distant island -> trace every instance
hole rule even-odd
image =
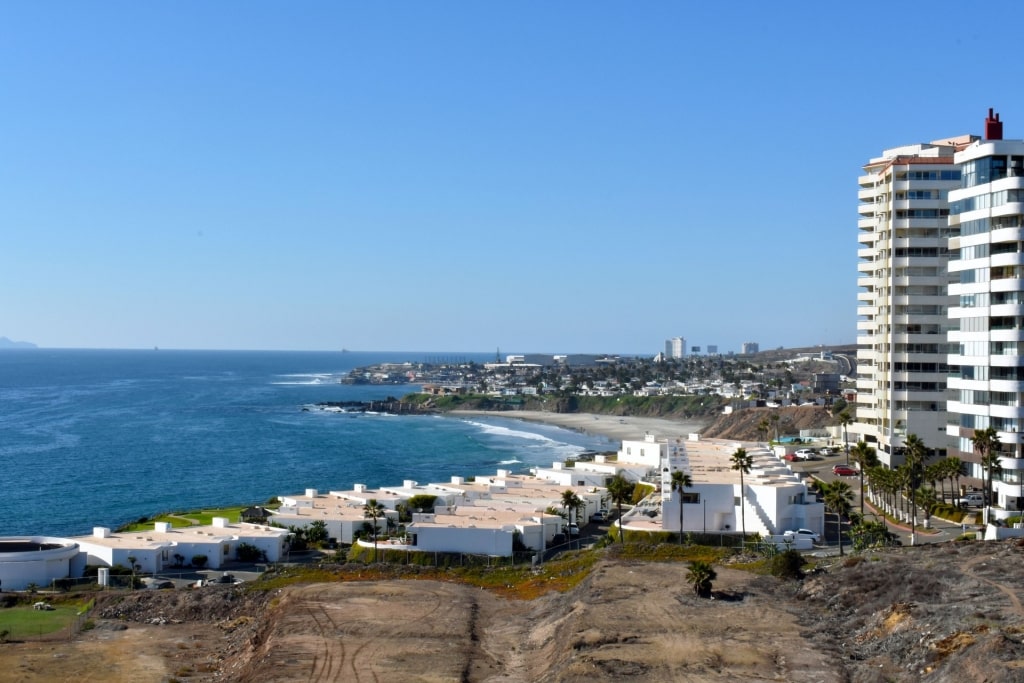
[[[13,341],[6,337],[0,337],[0,350],[5,349],[31,349],[38,348],[37,345],[29,342],[19,341]]]

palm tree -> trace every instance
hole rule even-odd
[[[573,489],[566,489],[561,496],[561,505],[564,510],[567,523],[566,532],[570,543],[572,539],[571,529],[573,518],[573,514],[584,504]]]
[[[376,499],[369,499],[363,507],[364,518],[372,520],[372,530],[374,549],[374,563],[377,563],[377,520],[385,516],[385,509],[383,505],[378,503]]]
[[[763,441],[768,441],[768,436],[770,431],[771,423],[767,418],[762,418],[759,423],[757,428],[759,435]]]
[[[749,474],[753,463],[753,457],[746,452],[744,448],[740,448],[735,451],[731,457],[732,465],[732,470],[738,470],[740,474],[740,493],[741,525],[743,542],[745,542],[745,497],[744,474]]]
[[[917,509],[916,492],[920,485],[925,460],[928,454],[927,445],[915,434],[911,433],[907,435],[904,441],[905,457],[912,509],[911,520],[911,546],[915,545],[916,537],[916,519]]]
[[[974,449],[979,455],[979,463],[987,477],[984,478],[986,496],[985,505],[985,523],[989,521],[992,492],[993,475],[1001,471],[1000,457],[999,452],[1002,445],[994,427],[990,426],[982,430],[976,430],[972,438]]]
[[[842,517],[850,514],[852,497],[852,491],[848,483],[840,480],[836,480],[828,483],[822,484],[823,500],[826,507],[836,515],[836,522],[837,538],[839,546],[839,555],[843,556],[843,548],[841,531]]]
[[[837,419],[839,424],[843,429],[845,453],[846,453],[846,464],[850,465],[850,449],[848,441],[848,426],[853,423],[853,419],[848,410],[844,410],[839,413]]]
[[[958,457],[950,456],[943,461],[946,469],[946,475],[950,480],[951,488],[953,493],[952,497],[955,505],[959,503],[959,478],[962,472],[962,462]]]
[[[698,560],[691,562],[687,576],[687,580],[693,587],[695,594],[699,597],[707,598],[711,596],[712,590],[712,581],[718,577],[710,562],[707,562]]]
[[[775,437],[774,441],[778,443],[779,437],[779,430],[780,416],[777,412],[773,412],[768,419],[774,428]]]
[[[869,467],[873,467],[879,464],[879,460],[875,449],[867,444],[865,441],[861,440],[855,445],[851,451],[852,461],[858,466],[860,481],[860,514],[862,518],[865,513],[864,494],[865,474]]]
[[[622,524],[622,507],[623,503],[631,499],[633,494],[634,484],[624,477],[619,471],[608,483],[606,488],[612,501],[616,504],[620,539],[620,543],[624,543],[624,536]]]
[[[916,498],[916,503],[921,507],[924,520],[923,528],[928,529],[930,525],[930,519],[934,506],[938,504],[938,498],[934,489],[929,487],[922,487],[917,491]]]
[[[671,491],[679,493],[679,543],[683,544],[684,528],[684,489],[692,486],[692,480],[689,475],[680,470],[674,470],[671,475]]]

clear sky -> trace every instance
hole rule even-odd
[[[131,2],[4,2],[0,11],[0,335],[49,347],[238,349],[657,353],[670,336],[726,352],[754,340],[763,348],[856,342],[857,178],[864,163],[887,147],[981,131],[989,106],[1001,113],[1006,138],[1024,138],[1024,94],[1019,49],[1024,3],[995,1],[973,7],[960,2],[457,2],[225,1]]]

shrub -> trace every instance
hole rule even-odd
[[[205,567],[208,562],[208,557],[203,554],[197,554],[192,557],[191,562],[194,567],[199,568]]]
[[[797,551],[790,549],[776,554],[771,560],[771,574],[777,577],[789,579],[801,579],[804,575],[802,568],[805,563],[803,556]]]
[[[254,562],[266,560],[266,552],[251,543],[241,542],[236,548],[236,556],[239,561],[244,562]]]

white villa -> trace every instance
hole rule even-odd
[[[741,516],[745,517],[746,532],[770,536],[778,535],[789,529],[806,528],[822,534],[824,528],[824,506],[785,462],[769,450],[754,447],[746,451],[754,458],[751,473],[745,475],[741,492],[738,472],[732,469],[731,455],[744,444],[704,442],[697,435],[658,442],[651,434],[642,442],[623,442],[623,452],[634,458],[642,458],[645,463],[655,458],[660,462],[655,479],[657,490],[622,518],[621,522],[626,529],[680,532],[679,505],[683,504],[683,531],[697,533],[735,533],[740,531]],[[694,483],[681,494],[671,490],[672,472],[677,470],[687,473]]]

